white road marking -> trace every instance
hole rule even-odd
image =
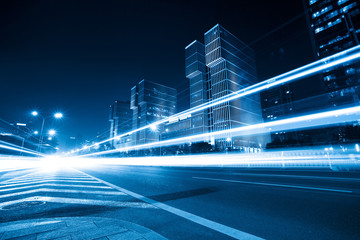
[[[97,181],[91,180],[85,180],[87,181],[81,180],[75,180],[60,178],[53,177],[51,178],[36,178],[27,180],[23,180],[7,182],[7,184],[12,184],[23,183],[39,181],[51,180],[62,181],[70,182],[87,183],[93,183]]]
[[[73,182],[82,183],[90,183],[90,182],[78,181],[62,180],[58,180],[54,179],[52,180],[36,181],[22,183],[12,184],[7,184],[3,186],[0,186],[0,188],[4,188],[18,186],[30,185],[35,183],[39,183],[56,182],[64,182],[75,183]],[[94,181],[93,183],[92,181],[91,184],[97,183],[98,184],[100,184],[100,183]]]
[[[154,200],[133,192],[110,183],[92,176],[81,171],[77,170],[85,175],[113,188],[125,193],[133,197],[153,205],[154,206],[161,209],[181,217],[201,225],[221,233],[237,239],[259,240],[263,238],[261,238],[251,234],[232,228],[227,226],[193,214],[168,205]]]
[[[76,190],[60,189],[40,188],[41,189],[37,189],[19,192],[1,195],[0,194],[0,199],[3,198],[13,197],[16,196],[29,194],[41,192],[60,193],[78,193],[85,194],[112,195],[126,195],[126,194],[121,192],[115,191],[92,191]]]
[[[10,181],[25,177],[36,174],[37,173],[28,173],[28,174],[12,178],[4,181],[0,182],[0,184],[5,184]]]
[[[16,171],[29,169],[31,168],[4,168],[0,170],[0,172],[7,172]]]
[[[58,184],[47,183],[43,184],[38,184],[26,186],[14,188],[4,189],[0,190],[0,194],[2,192],[6,192],[19,190],[31,188],[40,187],[61,187],[78,188],[84,188],[101,189],[112,189],[111,187],[107,186],[98,186],[84,185],[80,185],[62,184]]]
[[[195,179],[207,180],[216,181],[228,182],[237,183],[251,184],[258,185],[270,186],[281,187],[291,188],[304,189],[316,190],[325,191],[337,192],[346,193],[352,193],[352,191],[348,190],[336,189],[324,188],[314,187],[310,187],[294,185],[276,184],[269,183],[253,182],[244,181],[234,180],[222,179],[212,178],[196,177],[192,177]]]
[[[35,201],[46,202],[57,203],[74,204],[89,205],[104,206],[117,207],[138,208],[156,208],[156,206],[151,205],[151,204],[139,202],[122,202],[116,201],[94,200],[87,199],[67,198],[55,197],[39,196],[35,196],[31,197],[18,200],[11,201],[0,203],[0,209],[11,205],[24,202]]]
[[[82,180],[93,181],[92,179],[86,178],[67,177],[48,176],[38,176],[34,177],[28,177],[15,180],[7,182],[10,183],[20,181],[24,181],[39,180],[52,179],[56,179],[73,180]]]
[[[272,174],[264,174],[258,173],[260,174],[252,173],[232,173],[232,175],[247,176],[261,176],[280,177],[286,177],[293,178],[312,179],[320,179],[336,181],[360,181],[360,178],[352,178],[334,177],[315,176],[296,175],[290,175]]]

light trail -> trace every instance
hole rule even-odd
[[[282,150],[278,150],[254,153],[242,153],[216,154],[212,153],[208,154],[188,155],[159,156],[145,157],[136,157],[112,158],[105,157],[93,158],[77,157],[59,158],[54,163],[56,167],[79,167],[84,168],[97,169],[107,165],[130,166],[152,166],[175,167],[224,167],[247,168],[302,168],[311,169],[324,168],[333,170],[352,169],[360,169],[360,153],[356,151],[354,145],[349,145],[335,146],[331,151],[324,146],[313,148],[302,148]]]
[[[80,155],[81,157],[85,157],[109,154],[119,152],[130,151],[135,150],[169,146],[177,144],[181,144],[193,142],[200,142],[209,137],[220,138],[226,134],[230,134],[231,137],[235,137],[260,134],[274,131],[289,130],[302,129],[320,126],[329,125],[340,124],[357,121],[360,119],[360,105],[355,107],[352,107],[306,115],[268,122],[230,129],[220,131],[188,136],[156,142],[126,147],[110,150]]]
[[[222,97],[181,112],[153,123],[108,139],[101,141],[92,145],[84,147],[73,152],[74,153],[88,149],[98,145],[130,135],[139,131],[144,130],[163,123],[170,122],[189,115],[221,104],[230,101],[246,96],[276,87],[283,84],[292,82],[307,76],[310,76],[325,70],[360,58],[360,46],[356,46],[349,49],[301,67],[288,72],[258,83]]]
[[[14,168],[27,168],[38,169],[42,172],[54,172],[62,169],[75,168],[82,168],[97,169],[107,165],[130,166],[152,166],[175,167],[222,167],[245,168],[278,168],[329,169],[336,171],[341,170],[360,169],[360,153],[356,148],[356,144],[346,144],[348,145],[334,146],[308,147],[276,150],[253,153],[239,153],[217,154],[211,153],[207,154],[187,155],[158,156],[146,157],[126,157],[122,158],[106,157],[93,158],[81,157],[68,157],[52,156],[44,158],[16,158],[9,160],[0,160],[0,168],[6,166]],[[16,187],[27,186],[30,182],[23,183],[20,178],[16,180],[7,180],[7,184],[12,183],[11,187]],[[51,184],[52,181],[60,181],[60,179],[41,179],[40,184]],[[28,176],[27,180],[35,180]],[[92,184],[89,180],[87,183]]]
[[[16,145],[2,141],[0,141],[0,148],[5,149],[22,153],[26,153],[37,156],[41,156],[44,157],[45,155],[40,153],[23,147],[18,147],[20,146]]]

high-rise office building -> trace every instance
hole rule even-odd
[[[254,84],[257,82],[255,63],[253,51],[246,45],[236,37],[220,25],[216,25],[204,34],[205,45],[195,40],[185,48],[185,58],[186,76],[190,81],[190,100],[191,108],[211,100],[215,100],[222,97]],[[226,130],[238,127],[245,126],[262,122],[261,108],[259,94],[253,94],[253,95],[221,104],[210,109],[193,114],[191,122],[191,126],[197,133]],[[257,147],[265,142],[267,137],[258,138],[253,136],[231,138],[231,134],[226,134],[216,141],[217,148],[233,147],[237,148],[246,147]]]
[[[360,3],[356,0],[304,0],[308,23],[311,31],[311,35],[314,52],[317,58],[322,58],[350,48],[359,44],[360,32]],[[359,103],[359,98],[360,90],[359,86],[360,82],[360,63],[349,64],[324,72],[321,77],[324,89],[328,96],[328,102],[330,107],[335,107],[348,104]]]
[[[322,58],[337,53],[355,46],[359,45],[360,31],[360,3],[356,0],[304,0],[304,4],[314,52],[316,58]],[[320,76],[324,94],[327,99],[326,107],[335,108],[347,105],[357,105],[360,103],[359,99],[360,95],[360,62],[347,63],[335,68],[324,71]],[[338,126],[327,129],[326,133],[320,141],[335,143],[339,143],[353,141],[353,137],[349,134],[352,130],[344,126]]]
[[[142,80],[136,85],[131,89],[131,103],[130,105],[133,112],[132,122],[133,130],[160,120],[164,118],[168,117],[176,113],[176,89],[152,82],[148,80]],[[132,138],[134,144],[143,144],[151,142],[159,141],[159,137],[162,130],[161,127],[163,126],[154,126],[154,129],[148,129],[140,131],[134,134]]]
[[[190,108],[192,108],[202,104],[210,100],[211,98],[210,91],[211,89],[209,85],[210,83],[209,79],[208,69],[205,63],[205,46],[201,43],[199,41],[195,40],[186,47],[185,48],[185,73],[186,77],[190,80]],[[191,128],[193,134],[197,134],[204,133],[209,131],[210,121],[209,114],[209,110],[203,110],[198,112],[193,113],[190,121]]]
[[[130,101],[120,101],[116,100],[110,107],[109,121],[110,123],[110,139],[115,138],[111,142],[112,147],[116,148],[123,147],[129,145],[130,140],[130,136],[125,136],[121,138],[116,138],[116,136],[120,135],[123,133],[130,131],[132,127],[132,116],[130,106]]]

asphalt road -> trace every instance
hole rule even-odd
[[[42,190],[41,196],[50,196],[54,199],[66,199],[63,197],[98,201],[86,203],[55,200],[39,205],[31,201],[35,206],[22,208],[23,205],[7,206],[0,210],[0,222],[46,217],[81,216],[114,218],[135,223],[150,229],[170,239],[232,239],[236,237],[246,239],[262,238],[267,239],[360,239],[360,174],[356,172],[335,172],[315,170],[252,170],[221,168],[212,169],[197,168],[140,167],[105,165],[102,166],[77,168],[79,170],[67,169],[53,174],[53,180],[57,183],[67,177],[69,181],[81,178],[99,188],[106,186],[108,193],[88,193],[70,191],[73,187],[61,186],[62,192],[47,191]],[[34,196],[34,192],[21,193],[21,198],[17,195],[6,195],[25,190],[10,190],[23,185],[10,186],[9,184],[25,184],[21,182],[3,182],[8,179],[30,175],[24,180],[28,181],[36,173],[36,179],[41,179],[44,173],[31,169],[0,173],[1,189],[10,191],[0,192],[0,204],[28,197]],[[83,190],[89,188],[76,186],[74,188]],[[37,188],[30,185],[27,191]],[[119,201],[124,205],[116,205]],[[115,192],[121,192],[121,196]]]

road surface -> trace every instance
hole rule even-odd
[[[145,227],[169,239],[347,239],[360,239],[360,174],[356,172],[334,172],[323,170],[281,170],[218,168],[139,167],[133,166],[102,165],[94,167],[67,168],[56,171],[45,171],[35,168],[0,171],[0,223],[23,220],[66,217],[99,217],[125,221]]]

